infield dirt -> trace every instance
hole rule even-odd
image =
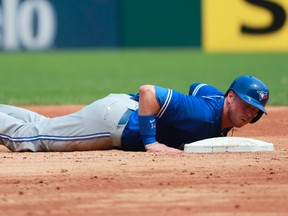
[[[268,116],[263,116],[261,120],[255,124],[234,130],[234,136],[250,137],[273,143],[275,148],[274,152],[232,153],[214,153],[202,154],[182,153],[178,154],[164,153],[132,152],[125,152],[118,150],[79,152],[13,153],[4,147],[0,146],[0,215],[121,215],[166,215],[242,215],[288,215],[288,117],[288,107],[268,107]],[[82,106],[28,106],[27,108],[52,117],[66,114],[78,110]]]

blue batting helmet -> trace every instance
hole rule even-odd
[[[242,100],[251,105],[259,109],[259,110],[258,114],[254,117],[250,123],[254,123],[260,119],[264,112],[266,115],[267,113],[265,109],[265,106],[268,101],[269,97],[269,91],[265,84],[262,81],[255,77],[251,76],[241,76],[237,78],[236,78],[231,85],[227,91],[226,96],[230,90],[233,90]]]

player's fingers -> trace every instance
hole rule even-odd
[[[181,150],[174,148],[169,148],[167,152],[173,152],[177,153],[182,152]]]

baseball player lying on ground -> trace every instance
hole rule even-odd
[[[0,105],[0,142],[12,151],[18,152],[23,151],[79,151],[117,149],[128,151],[178,152],[183,151],[184,144],[208,138],[224,136],[234,127],[241,127],[249,123],[256,123],[266,111],[265,106],[269,98],[269,91],[263,82],[255,77],[249,76],[241,76],[235,79],[225,94],[210,85],[197,83],[190,85],[189,96],[170,89],[151,85],[144,85],[139,88],[139,94],[132,95],[124,94],[111,94],[86,106],[79,111],[68,115],[53,118],[49,118],[28,110],[8,105]]]

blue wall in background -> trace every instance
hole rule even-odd
[[[117,47],[119,44],[119,33],[118,0],[69,0],[50,0],[55,8],[57,16],[57,35],[54,46],[58,48],[81,47]]]
[[[200,47],[201,30],[200,9],[200,0],[35,0],[0,0],[0,50],[42,50],[67,48],[128,47],[144,47],[195,46]]]

